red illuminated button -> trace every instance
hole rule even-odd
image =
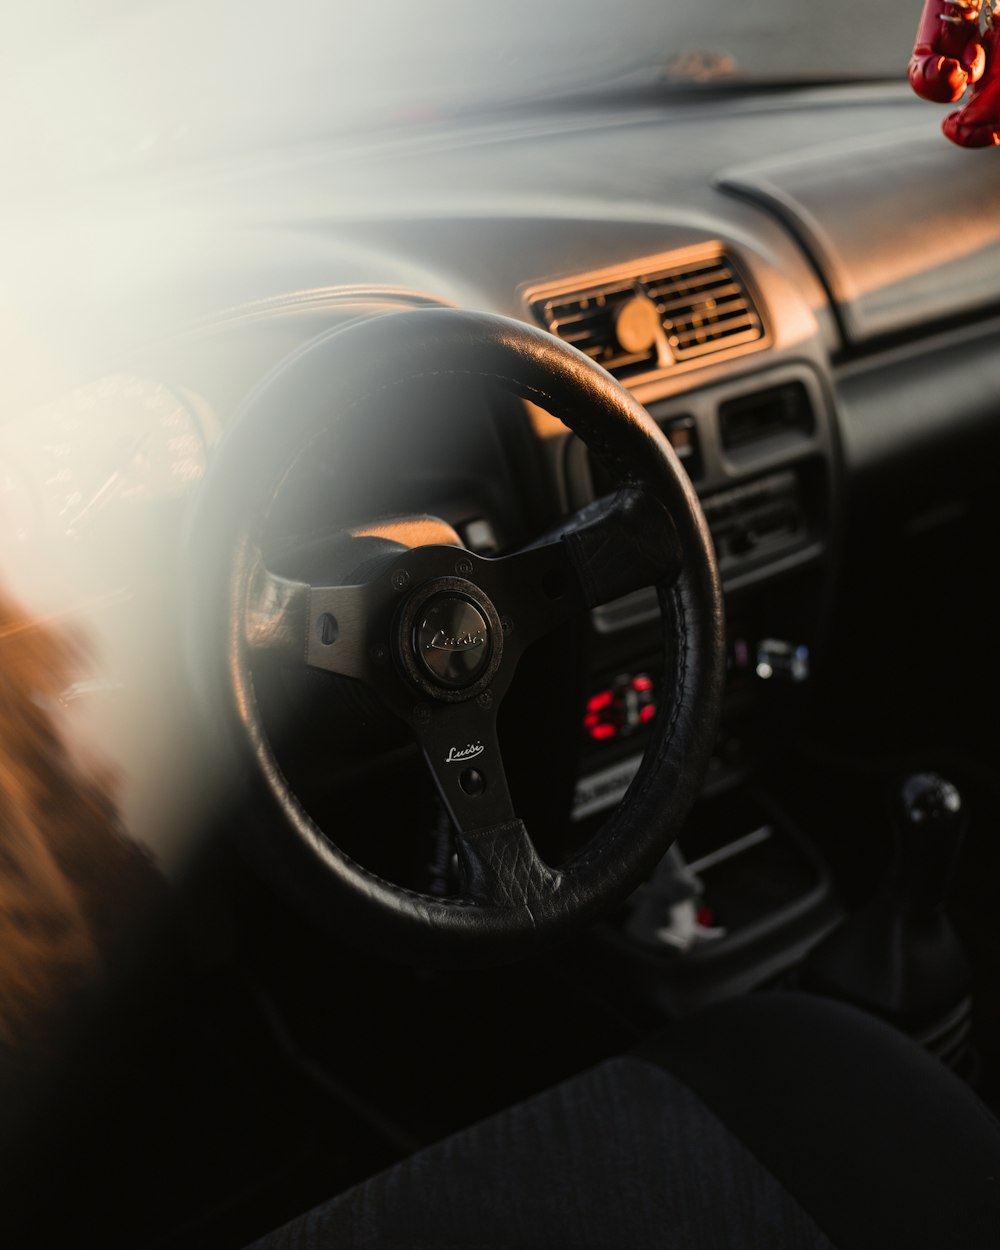
[[[588,699],[583,724],[584,731],[592,741],[603,742],[626,736],[647,725],[655,718],[657,711],[654,682],[647,673],[620,675],[609,688],[597,692]]]

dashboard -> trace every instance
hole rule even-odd
[[[893,87],[840,87],[510,116],[399,134],[345,151],[315,150],[221,163],[155,184],[102,187],[66,208],[90,248],[57,253],[58,294],[22,260],[17,321],[24,342],[45,343],[44,369],[25,351],[8,377],[8,419],[0,430],[4,560],[14,600],[86,637],[89,659],[65,701],[83,736],[99,742],[118,778],[125,822],[163,865],[182,861],[189,848],[164,794],[164,778],[199,766],[187,756],[190,715],[171,676],[183,666],[184,574],[191,502],[228,424],[266,372],[312,336],[356,318],[439,304],[494,311],[542,326],[599,360],[624,382],[667,434],[703,502],[726,591],[730,668],[724,729],[708,786],[751,773],[774,740],[788,739],[832,672],[826,712],[843,717],[854,674],[890,662],[898,623],[847,589],[899,543],[970,526],[978,542],[996,474],[1000,241],[992,163],[941,144],[918,104]],[[349,475],[331,445],[296,466],[274,518],[275,543],[362,515],[420,511],[440,516],[480,555],[509,551],[608,490],[607,471],[556,421],[529,403],[499,422],[509,397],[429,394],[373,416],[373,436],[352,451]],[[654,600],[641,592],[592,613],[562,801],[572,824],[586,826],[625,792],[658,705]],[[38,258],[40,245],[25,212],[21,255]]]

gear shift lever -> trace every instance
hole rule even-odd
[[[802,987],[853,1003],[893,1023],[950,1062],[958,1063],[968,1034],[970,975],[965,953],[944,909],[964,836],[966,817],[961,796],[954,785],[936,774],[922,773],[908,777],[896,793],[892,807],[896,844],[890,871],[873,899],[838,928],[809,955],[801,975]]]
[[[900,788],[893,813],[896,836],[895,856],[886,887],[899,906],[911,914],[921,914],[930,917],[944,906],[954,875],[965,832],[966,816],[960,794],[953,784],[936,774],[920,773],[907,778]]]

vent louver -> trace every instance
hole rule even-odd
[[[710,253],[658,258],[624,270],[604,271],[556,286],[527,291],[526,297],[536,316],[550,331],[582,351],[620,379],[633,379],[713,354],[759,343],[765,336],[763,324],[744,282],[729,258],[715,249]]]

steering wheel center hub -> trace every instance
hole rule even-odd
[[[448,689],[463,689],[475,683],[489,663],[492,646],[491,629],[486,617],[471,600],[452,594],[443,594],[428,602],[418,617],[412,640],[414,653],[430,679]]]
[[[396,630],[398,658],[409,679],[425,694],[436,700],[449,702],[462,701],[476,696],[488,686],[496,673],[502,654],[503,630],[496,608],[481,589],[465,578],[446,576],[434,578],[417,589],[404,605]]]

